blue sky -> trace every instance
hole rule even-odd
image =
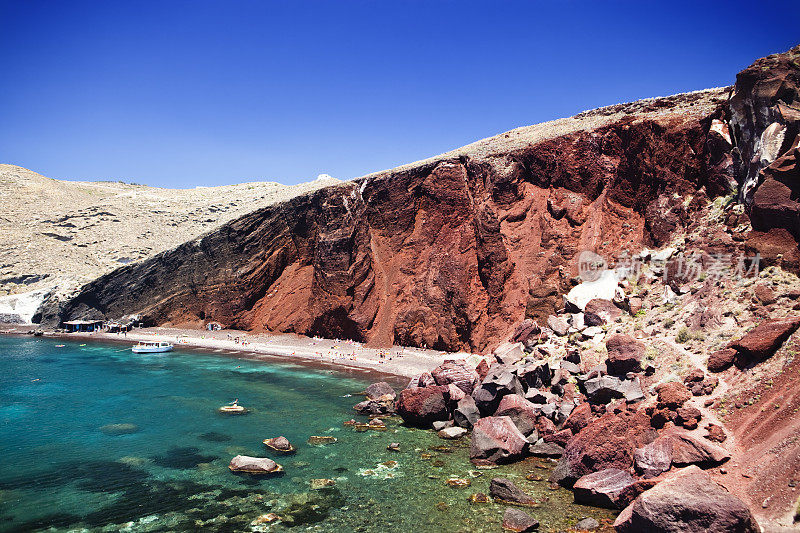
[[[745,2],[487,1],[203,1],[0,1],[0,162],[18,164],[54,178],[122,180],[161,186],[186,187],[264,180],[293,184],[327,173],[344,180],[433,155],[503,131],[609,104],[734,83],[736,73],[760,56],[785,50],[800,42],[800,8],[796,2]]]

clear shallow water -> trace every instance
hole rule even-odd
[[[550,464],[536,460],[489,471],[477,472],[468,461],[468,442],[444,442],[432,432],[405,428],[396,420],[388,420],[389,432],[357,432],[341,423],[353,417],[352,405],[361,399],[353,395],[369,384],[365,379],[298,365],[250,361],[178,350],[167,355],[136,355],[123,345],[0,336],[0,531],[62,530],[197,531],[275,531],[312,528],[317,531],[498,531],[504,506],[492,504],[473,505],[466,498],[475,491],[487,493],[490,477],[507,476],[544,503],[530,512],[543,523],[543,530],[568,528],[584,516],[611,517],[609,513],[572,504],[569,491],[550,490],[546,481]],[[226,467],[235,454],[270,456],[284,466],[285,475],[262,480],[234,475]],[[271,456],[261,442],[264,438],[285,435],[299,450],[292,456]],[[245,416],[222,416],[215,409],[235,398],[253,411]],[[339,442],[317,447],[306,444],[309,435],[333,435]],[[335,489],[310,491],[310,479],[334,478]],[[257,517],[272,512],[288,520],[272,525],[252,524]],[[469,478],[473,486],[457,490],[444,485],[449,477]],[[401,453],[385,450],[389,442],[401,442]],[[525,480],[529,472],[543,481]],[[430,449],[445,444],[450,450]]]

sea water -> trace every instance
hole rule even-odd
[[[611,513],[573,504],[571,494],[546,483],[551,461],[535,459],[493,470],[477,470],[468,461],[468,441],[443,441],[434,432],[404,427],[398,419],[387,419],[388,430],[359,432],[342,423],[355,416],[352,406],[363,398],[357,395],[370,383],[370,376],[341,373],[277,360],[265,362],[179,349],[167,354],[134,355],[126,345],[41,338],[0,336],[0,531],[290,531],[498,531],[505,507],[495,503],[474,504],[467,501],[471,493],[487,493],[491,477],[508,477],[542,503],[526,510],[542,522],[543,531],[567,529],[586,516],[609,519]],[[261,478],[233,474],[227,467],[231,458],[239,454],[274,458],[285,470],[279,477]],[[280,456],[270,453],[261,441],[284,434],[298,449],[295,455]],[[222,416],[216,409],[236,399],[251,411],[245,416]],[[306,443],[311,435],[336,436],[337,442],[320,447]],[[310,489],[311,479],[332,479],[336,485],[319,491]],[[453,489],[445,483],[450,478],[469,479],[472,486]],[[263,517],[272,512],[283,519],[269,524]],[[390,442],[400,442],[400,452],[386,450]]]

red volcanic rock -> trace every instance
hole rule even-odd
[[[397,412],[407,424],[428,428],[434,421],[443,420],[448,420],[450,415],[447,409],[447,404],[449,400],[448,390],[446,386],[410,387],[401,391],[395,407]]]
[[[707,364],[708,369],[713,372],[720,372],[728,368],[734,363],[737,353],[736,349],[730,348],[725,348],[711,353],[708,359]]]
[[[449,399],[451,403],[456,404],[468,395],[460,388],[454,384],[447,384]]]
[[[472,393],[474,384],[478,377],[475,371],[471,369],[462,361],[446,361],[434,369],[431,374],[437,385],[445,385],[454,384],[468,395]]]
[[[522,458],[527,444],[525,437],[516,427],[510,417],[506,416],[499,417],[487,417],[477,420],[474,425],[471,439],[470,458],[474,462],[486,462],[496,464],[510,462]]]
[[[676,409],[680,407],[693,396],[684,384],[676,381],[677,382],[669,382],[659,385],[656,390],[658,397],[658,405],[672,409]]]
[[[558,430],[554,422],[545,416],[539,416],[536,421],[536,429],[540,437],[545,437],[553,434]]]
[[[677,466],[684,466],[694,464],[702,466],[710,466],[720,464],[728,460],[731,456],[724,448],[704,441],[692,435],[682,431],[676,431],[659,438],[670,439],[672,446],[672,463]]]
[[[566,446],[566,445],[573,435],[572,431],[568,429],[564,429],[548,435],[543,437],[544,442],[550,442],[558,444],[562,447]]]
[[[601,326],[613,322],[622,315],[622,311],[612,302],[608,300],[598,299],[594,299],[587,302],[584,312],[584,320],[587,326]]]
[[[659,438],[654,441],[636,450],[634,454],[634,462],[636,471],[640,473],[646,478],[651,478],[657,476],[671,468],[672,460],[672,440],[667,438]]]
[[[619,334],[609,337],[606,343],[608,354],[608,358],[606,364],[608,372],[615,375],[625,375],[629,372],[637,372],[641,371],[641,362],[644,357],[645,347],[643,343],[625,334]]]
[[[506,416],[510,417],[512,421],[523,435],[530,435],[536,428],[536,422],[538,417],[541,413],[541,407],[536,406],[518,394],[510,394],[503,397],[494,415],[495,417]]]
[[[453,153],[323,189],[254,211],[196,240],[88,284],[75,299],[48,317],[52,322],[101,314],[113,318],[140,312],[146,324],[189,323],[209,315],[233,328],[352,339],[376,345],[398,344],[477,353],[510,337],[525,317],[542,323],[561,306],[563,275],[571,269],[581,244],[606,243],[602,253],[615,257],[622,249],[634,249],[684,227],[690,220],[680,201],[670,207],[670,225],[662,227],[659,198],[694,195],[711,180],[707,142],[710,122],[728,97],[721,89],[605,108],[580,114],[566,129],[532,128],[480,142]],[[551,214],[546,207],[549,198],[563,213]]]
[[[524,344],[535,339],[541,333],[541,329],[537,323],[537,322],[531,319],[525,319],[516,327],[512,336],[509,342],[516,343],[520,342]]]
[[[577,480],[572,488],[576,503],[609,508],[621,508],[619,497],[628,486],[634,483],[634,479],[627,471],[614,468],[609,468],[583,476]]]
[[[584,402],[577,406],[572,412],[565,422],[563,427],[570,429],[574,435],[576,434],[589,424],[592,418],[591,404]]]
[[[476,372],[480,381],[484,379],[489,372],[489,366],[485,359],[481,359],[481,360],[476,367]]]
[[[607,413],[591,422],[568,442],[562,457],[551,476],[550,480],[569,487],[579,478],[587,474],[608,468],[630,469],[633,465],[634,451],[656,439],[656,433],[650,425],[650,418],[642,411],[625,410],[620,413]]]
[[[735,349],[746,356],[751,360],[758,361],[771,357],[774,353],[792,333],[800,327],[800,316],[786,319],[774,319],[763,322],[740,339],[731,343],[729,347]]]
[[[685,406],[677,409],[677,422],[681,424],[685,429],[692,430],[697,428],[702,415],[701,411],[695,407]]]
[[[645,531],[660,532],[724,533],[735,531],[743,533],[755,533],[759,530],[754,518],[745,504],[711,479],[710,476],[694,465],[672,474],[652,488],[644,492],[619,514],[614,524],[615,530],[619,533],[637,533]]]
[[[766,305],[770,305],[776,302],[775,294],[771,287],[765,284],[758,284],[754,290],[754,295],[762,304]]]
[[[706,432],[705,438],[714,442],[721,443],[727,439],[727,435],[724,430],[720,425],[710,423],[705,426]]]

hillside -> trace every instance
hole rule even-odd
[[[258,182],[216,187],[199,187],[191,189],[168,189],[114,182],[84,182],[55,180],[14,165],[0,164],[0,278],[0,296],[55,288],[68,292],[122,265],[135,263],[181,244],[251,211],[338,182],[332,178],[294,186],[287,186],[270,182]]]

